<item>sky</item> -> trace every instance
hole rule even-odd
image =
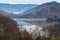
[[[60,2],[60,0],[0,0],[0,3],[4,3],[15,4],[42,4],[48,2],[55,1]]]

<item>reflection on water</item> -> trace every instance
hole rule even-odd
[[[19,26],[23,26],[28,29],[28,28],[32,28],[32,27],[34,28],[33,26],[36,26],[36,27],[42,27],[46,25],[46,19],[42,19],[40,20],[40,19],[34,20],[34,21],[32,19],[30,21],[27,21],[28,19],[25,19],[25,20],[24,19],[14,19],[18,23]],[[24,21],[23,21],[24,20]]]
[[[33,34],[33,36],[36,35],[34,36],[38,36],[39,32],[41,36],[45,35],[45,32],[41,30],[44,29],[41,27],[45,26],[46,22],[45,24],[46,21],[17,21],[18,24],[20,29],[23,30],[27,29],[25,30],[28,31],[28,32]],[[43,25],[42,26],[42,24],[43,24]]]
[[[21,28],[23,30],[24,29],[25,29],[29,32],[33,32],[31,31],[36,30],[37,27],[39,30],[43,28],[41,27],[43,27],[47,24],[46,23],[45,19],[43,22],[42,18],[39,22],[39,20],[37,21],[31,21],[33,20],[29,21],[21,21],[20,19],[20,22],[18,18],[17,22],[19,26],[19,29],[21,27],[23,27],[23,29]]]
[[[33,25],[32,24],[22,21],[17,21],[18,25],[21,26],[25,26],[23,25],[29,26]]]

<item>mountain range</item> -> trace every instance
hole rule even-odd
[[[32,8],[32,6],[29,10],[25,10],[24,12],[17,14],[9,13],[8,15],[12,17],[15,18],[43,18],[52,17],[52,19],[55,15],[56,16],[60,18],[60,3],[54,1],[52,2],[45,3],[41,5],[38,5]],[[3,15],[7,15],[6,13]],[[21,8],[17,9],[20,10],[20,9]],[[1,8],[0,7],[0,9],[1,9]]]
[[[10,4],[4,3],[0,3],[0,10],[3,10],[9,12],[23,12],[27,10],[31,9],[36,6],[38,5],[36,4]]]
[[[60,3],[58,3],[54,1],[53,2],[45,3],[36,7],[26,11],[23,13],[27,13],[24,15],[20,17],[24,18],[41,18],[54,17],[55,16],[60,17]]]

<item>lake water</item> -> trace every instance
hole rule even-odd
[[[36,19],[28,18],[22,18],[18,19],[20,18],[16,18],[12,20],[15,20],[18,24],[19,25],[23,25],[21,26],[26,25],[30,25],[28,26],[33,25],[38,25],[46,23],[46,18],[40,18]]]
[[[19,19],[14,19],[18,24],[20,29],[22,30],[26,29],[26,31],[28,31],[30,33],[35,34],[36,32],[33,31],[36,30],[37,31],[37,36],[40,29],[40,35],[45,35],[45,32],[41,31],[42,29],[42,27],[46,26],[47,22],[46,24],[46,19],[38,19],[36,20],[35,18],[34,22],[32,19],[24,19],[26,20],[22,19],[21,20]],[[35,29],[38,28],[37,30]],[[22,27],[24,28],[21,28]],[[34,33],[32,33],[32,32],[33,32]]]
[[[36,19],[38,20],[34,19],[36,20],[28,19],[14,19],[18,24],[20,26],[24,27],[28,30],[33,29],[36,27],[44,27],[46,24],[46,19]]]

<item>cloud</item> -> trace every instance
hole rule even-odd
[[[7,3],[7,0],[0,0],[0,3]]]
[[[60,0],[0,0],[0,2],[5,3],[16,4],[16,3],[19,4],[28,4],[26,3],[33,4],[40,4],[48,2],[55,1],[60,2]]]

